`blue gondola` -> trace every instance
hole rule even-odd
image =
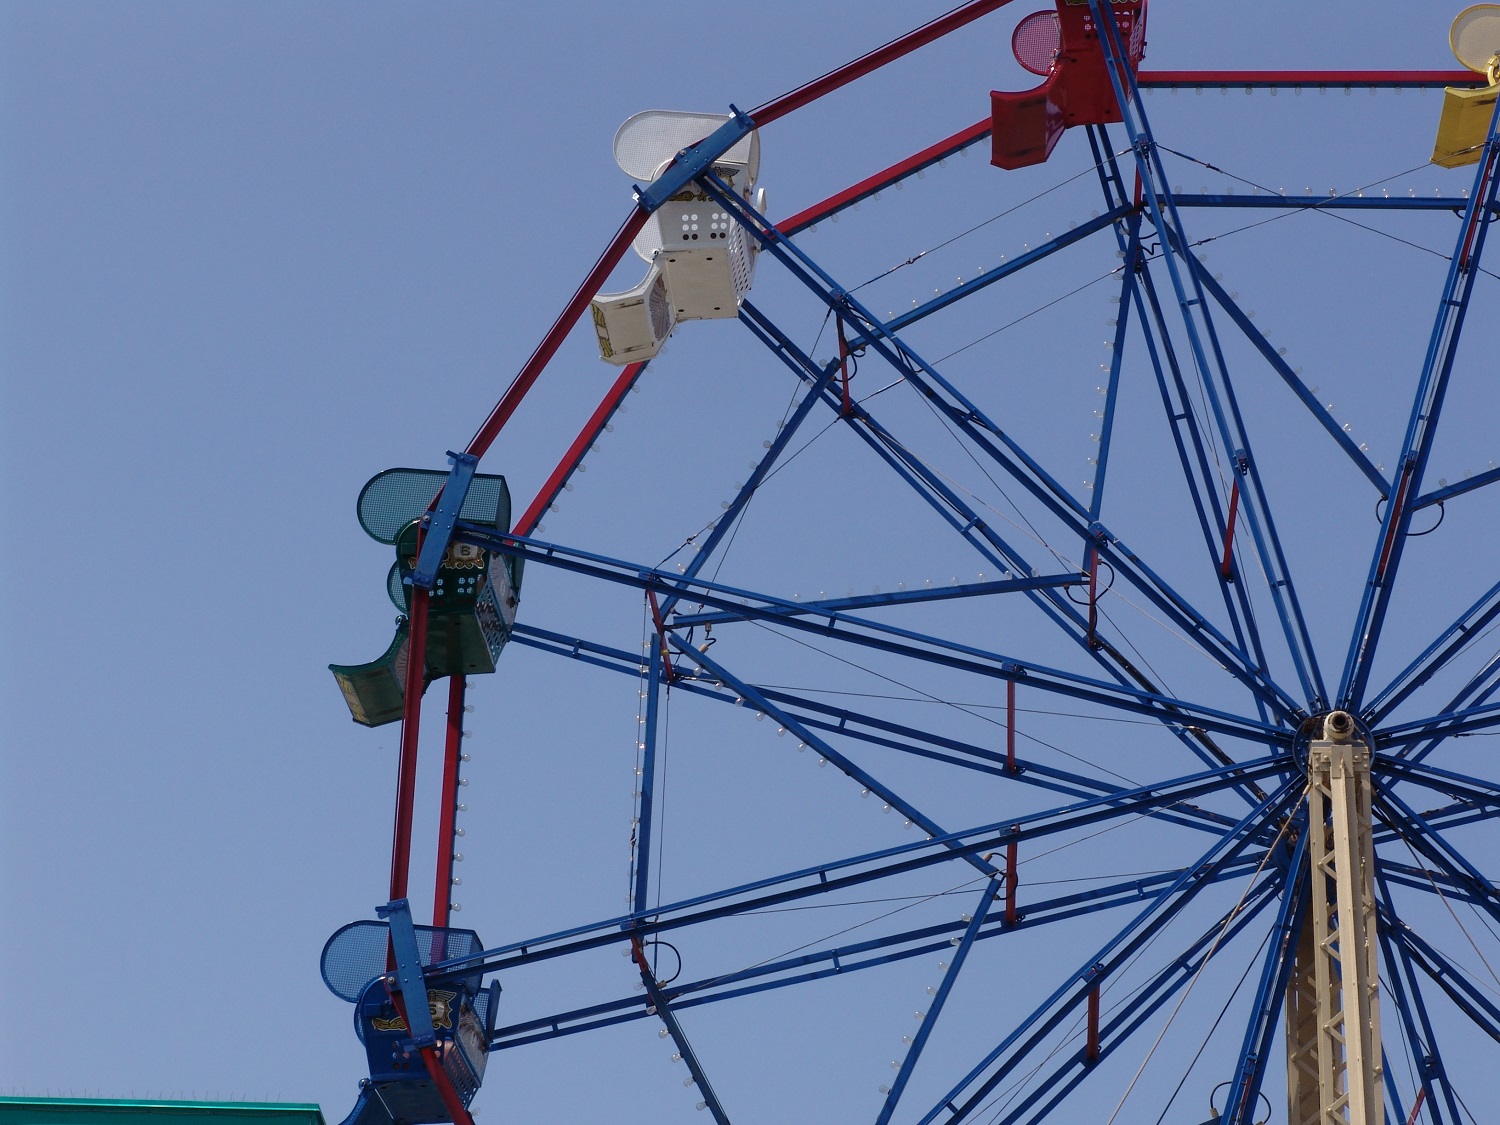
[[[390,926],[385,922],[359,921],[339,929],[324,947],[321,964],[323,980],[334,994],[355,1004],[355,1029],[366,1050],[370,1078],[361,1081],[359,1099],[343,1125],[416,1125],[453,1120],[419,1052],[411,1047],[412,1034],[394,1003],[394,975],[386,972]],[[483,1081],[498,1004],[499,982],[484,986],[479,973],[460,974],[432,982],[426,990],[436,1050],[444,1072],[463,1105],[467,1108]],[[417,948],[423,965],[460,959],[484,948],[474,930],[414,926]]]

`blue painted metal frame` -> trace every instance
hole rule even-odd
[[[1274,1050],[1272,1043],[1284,1005],[1285,990],[1293,967],[1299,936],[1307,915],[1311,900],[1307,866],[1307,834],[1304,829],[1299,837],[1288,867],[1289,877],[1281,889],[1281,899],[1236,1067],[1224,1103],[1224,1125],[1254,1125],[1253,1112],[1256,1108],[1267,1065]]]
[[[661,1020],[677,1048],[678,1055],[688,1068],[693,1083],[701,1095],[700,1109],[708,1109],[717,1125],[731,1125],[715,1092],[671,1005],[670,1001],[646,959],[640,941],[637,937],[632,944],[642,981],[650,1003],[647,1014],[654,1014]]]
[[[681,151],[671,166],[646,188],[636,187],[638,206],[648,213],[655,211],[711,167],[714,162],[756,128],[755,124],[748,115],[731,105],[731,118],[703,140]]]
[[[1128,227],[1115,231],[1120,253],[1138,279],[1132,294],[1139,315],[1140,327],[1182,471],[1210,560],[1217,565],[1227,537],[1227,517],[1219,496],[1207,446],[1201,432],[1152,276],[1139,249],[1142,214],[1134,205]],[[1233,627],[1236,644],[1249,650],[1261,675],[1269,675],[1268,664],[1252,606],[1243,583],[1220,583],[1224,606]],[[1106,202],[1123,206],[1127,200],[1124,180],[1104,126],[1091,127],[1088,136]],[[1255,700],[1261,720],[1270,720],[1264,701]],[[1126,297],[1123,291],[1119,301],[1123,309]]]
[[[1231,861],[1265,820],[1284,812],[1299,791],[1295,783],[1288,782],[1248,814],[1232,831],[1225,834],[1180,878],[1068,977],[1043,1003],[1025,1018],[923,1117],[918,1125],[932,1125],[946,1108],[952,1115],[948,1121],[960,1121],[986,1097],[1018,1061],[1042,1042],[1065,1017],[1070,1007],[1081,1001],[1100,980],[1125,962],[1153,933],[1177,914],[1202,889],[1198,871],[1212,871]],[[961,1106],[953,1104],[960,1098],[965,1098]]]
[[[1387,881],[1378,871],[1375,881],[1381,898],[1382,912],[1377,932],[1387,970],[1384,980],[1394,1000],[1410,1048],[1424,1048],[1421,1057],[1413,1059],[1419,1073],[1423,1101],[1433,1103],[1429,1113],[1435,1125],[1448,1125],[1442,1114],[1445,1107],[1453,1125],[1461,1121],[1453,1092],[1439,1064],[1432,1027],[1420,989],[1417,984],[1412,957],[1406,947],[1392,940],[1391,924],[1397,917]],[[1439,1102],[1437,1096],[1439,1089],[1444,1094],[1443,1102]]]
[[[1018,757],[1015,771],[1008,769],[1005,755],[998,751],[804,697],[794,693],[757,686],[767,698],[788,709],[804,726],[845,737],[1079,798],[1128,792],[1124,786]],[[640,657],[633,653],[519,624],[512,638],[516,643],[638,678]],[[1148,813],[1155,819],[1214,833],[1235,824],[1234,819],[1204,808],[1174,809],[1169,807]],[[676,680],[674,689],[734,706],[740,698],[706,679],[690,676]]]
[[[1116,25],[1099,0],[1087,0],[1097,25],[1103,31],[1100,41],[1114,91],[1131,145],[1143,199],[1152,222],[1174,252],[1163,255],[1199,377],[1214,415],[1224,449],[1240,479],[1245,514],[1309,710],[1319,711],[1328,697],[1301,607],[1278,536],[1218,339],[1196,271],[1179,269],[1175,258],[1191,244],[1176,209],[1160,159]]]
[[[874,350],[982,451],[1076,535],[1094,542],[1101,555],[1192,640],[1288,721],[1299,715],[1302,709],[1271,682],[1256,674],[1254,659],[1241,650],[1103,525],[1087,520],[1087,507],[1050,476],[981,409],[941,375],[793,244],[778,233],[768,219],[751,209],[711,173],[699,181],[709,194],[779,261],[852,329],[852,339]]]
[[[460,522],[454,537],[493,552],[627,586],[690,599],[696,604],[732,610],[749,618],[772,621],[786,627],[918,659],[991,678],[1023,679],[1033,687],[1152,716],[1171,724],[1194,725],[1268,745],[1288,745],[1291,735],[1286,729],[1152,692],[1145,692],[1032,663],[1022,663],[1007,656],[841,612],[824,609],[819,616],[822,624],[810,622],[800,613],[800,604],[715,582],[696,579],[524,537],[503,535],[477,525]]]
[[[652,908],[647,914],[628,914],[501,946],[428,968],[428,979],[441,979],[445,974],[486,973],[620,942],[622,930],[635,934],[664,932],[739,913],[779,905],[917,871],[998,849],[1008,844],[1052,836],[1224,790],[1235,777],[1264,781],[1282,774],[1285,766],[1276,759],[1262,759],[1064,806],[809,867]],[[1215,838],[1214,850],[1229,836],[1268,845],[1266,825],[1253,826],[1243,819]],[[1205,875],[1183,874],[1193,882],[1203,882],[1213,873],[1205,868]],[[986,879],[994,873],[993,868],[982,869]],[[1132,880],[1129,886],[1144,885],[1145,880]],[[1277,790],[1285,793],[1288,781]]]
[[[646,696],[645,719],[640,739],[643,744],[636,831],[633,837],[633,912],[639,916],[647,910],[652,853],[657,747],[657,730],[663,687],[663,655],[659,645],[653,645],[649,658],[645,692]]]
[[[996,876],[988,882],[953,953],[947,969],[911,1043],[896,1078],[891,1084],[875,1125],[888,1125],[956,980],[996,898],[1003,878]]]
[[[1339,689],[1340,706],[1354,711],[1360,708],[1415,508],[1409,501],[1419,494],[1441,412],[1490,223],[1487,217],[1497,205],[1500,178],[1500,107],[1494,111],[1439,302],[1438,310],[1397,464],[1397,479],[1382,518]]]
[[[855,403],[852,414],[845,416],[838,396],[825,392],[825,401],[883,461],[991,564],[1025,573],[1032,572],[1024,557],[1002,538],[981,515],[877,423],[862,404]],[[1072,603],[1054,593],[1039,591],[1029,597],[1052,622],[1086,651],[1121,684],[1133,683],[1154,692],[1155,686],[1107,638],[1090,632],[1087,620]],[[822,370],[748,300],[741,306],[741,318],[767,347],[805,382],[820,375]],[[1168,728],[1202,763],[1223,762],[1229,759],[1203,730],[1169,724]]]
[[[673,1006],[680,1010],[880,967],[921,956],[951,953],[954,939],[960,939],[966,924],[951,922],[917,928],[844,946],[820,949],[734,972],[716,974],[691,982],[673,985]],[[1008,927],[993,913],[980,929],[975,941],[989,941],[1023,929],[1074,919],[1143,901],[1183,873],[1175,870],[1144,879],[1029,904],[1028,911],[1016,927]],[[641,997],[628,997],[522,1021],[496,1030],[494,1049],[508,1049],[649,1017]],[[1211,884],[1251,875],[1266,859],[1263,853],[1252,853],[1205,878]]]
[[[1280,879],[1276,876],[1264,878],[1246,895],[1240,909],[1218,919],[1115,1010],[1108,1021],[1101,1018],[1099,1058],[1091,1063],[1082,1051],[1072,1052],[1048,1074],[1030,1079],[1035,1089],[1004,1116],[993,1118],[995,1125],[1040,1125],[1089,1074],[1095,1066],[1120,1047],[1172,998],[1193,982],[1206,961],[1222,950],[1254,922],[1279,891]]]
[[[454,525],[460,513],[477,468],[479,458],[471,454],[448,451],[447,455],[452,465],[449,475],[430,515],[425,518],[425,534],[415,569],[409,580],[412,586],[427,590],[431,589],[449,545]]]

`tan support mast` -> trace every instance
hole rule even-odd
[[[1312,902],[1300,939],[1286,998],[1289,1108],[1290,1125],[1380,1125],[1384,1122],[1376,918],[1373,879],[1370,749],[1359,739],[1352,717],[1338,710],[1325,718],[1321,739],[1310,743],[1308,800]]]

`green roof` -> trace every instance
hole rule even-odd
[[[191,1125],[194,1121],[216,1125],[326,1125],[319,1105],[298,1103],[224,1102],[63,1098],[0,1097],[0,1125],[97,1125],[101,1123],[129,1121],[129,1125]]]

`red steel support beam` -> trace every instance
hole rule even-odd
[[[1017,907],[1017,875],[1018,843],[1013,840],[1007,844],[1006,860],[1004,926],[1008,928],[1014,927],[1018,920]]]
[[[474,1125],[473,1119],[467,1110],[444,1069],[435,1047],[423,1048],[420,1053],[430,1077],[455,1125]],[[411,1025],[407,1017],[406,1006],[399,991],[391,990],[391,999],[404,1025],[409,1029]]]
[[[560,493],[579,463],[597,439],[625,396],[648,365],[644,362],[637,362],[626,366],[622,371],[529,506],[513,527],[518,535],[529,536],[535,530],[550,505]]]
[[[405,683],[404,713],[402,722],[389,897],[392,901],[407,897],[411,844],[412,819],[417,769],[417,755],[423,687],[428,616],[428,591],[413,586],[409,626],[409,642]]]
[[[646,222],[649,214],[637,205],[630,214],[543,339],[464,450],[468,453],[482,458],[537,378],[559,348],[579,317],[598,292]]]
[[[1232,554],[1233,540],[1236,524],[1240,494],[1240,487],[1236,479],[1232,489],[1229,505],[1220,571],[1221,578],[1226,582],[1233,579],[1233,558]]]
[[[940,38],[1007,4],[1011,0],[974,0],[934,20],[754,110],[749,115],[757,126],[764,126],[887,64]]]
[[[433,926],[445,927],[449,924],[451,891],[453,885],[455,824],[467,680],[463,675],[450,676],[445,748],[433,907]],[[446,959],[434,951],[433,961]]]
[[[1100,990],[1098,984],[1089,992],[1087,1013],[1088,1021],[1085,1061],[1089,1064],[1096,1063],[1100,1057],[1100,1039],[1099,1028],[1100,1006]]]
[[[804,230],[827,215],[851,205],[932,164],[988,137],[991,130],[991,118],[987,116],[974,124],[790,217],[776,226],[783,235],[789,236]]]

